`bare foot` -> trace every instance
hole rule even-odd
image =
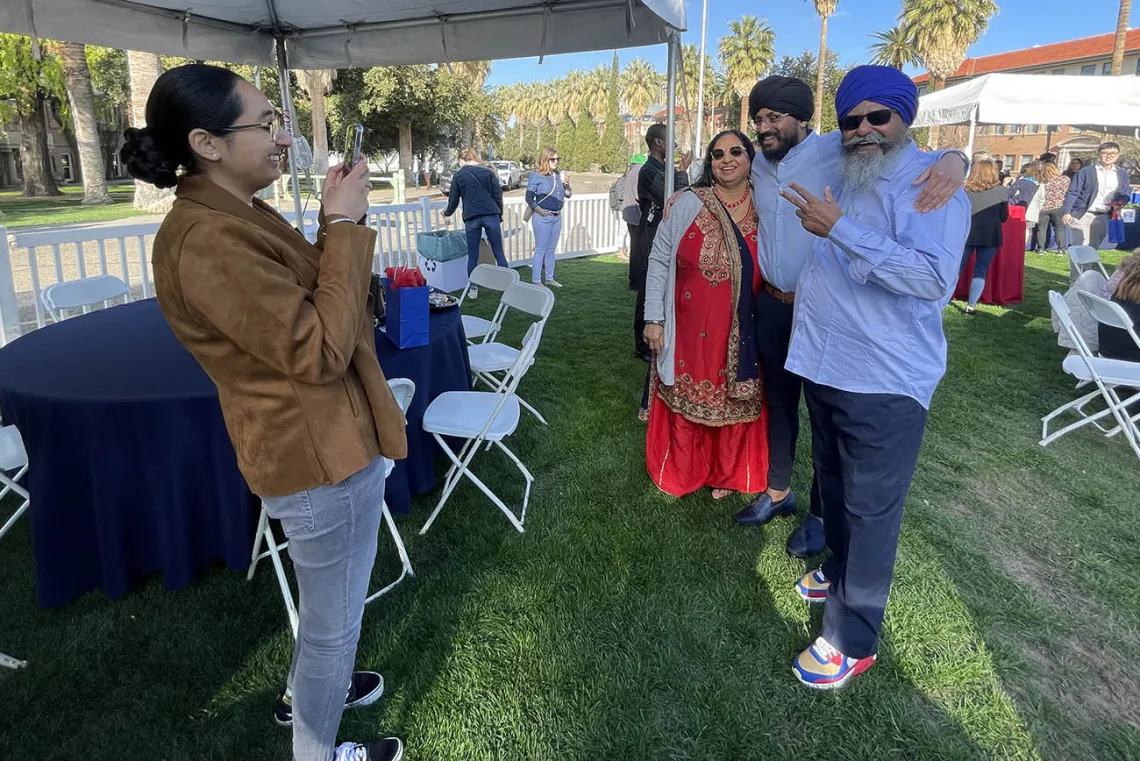
[[[722,489],[713,489],[712,494],[713,499],[718,500],[731,496],[734,492],[730,490]]]

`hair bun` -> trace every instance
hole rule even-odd
[[[146,128],[129,128],[123,132],[125,141],[120,151],[120,158],[128,173],[133,177],[161,188],[175,187],[178,183],[178,163],[170,159],[159,147],[150,130]]]

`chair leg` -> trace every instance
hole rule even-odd
[[[1042,438],[1039,444],[1044,447],[1066,433],[1076,429],[1091,422],[1091,418],[1080,409],[1090,401],[1101,396],[1099,389],[1063,405],[1042,418]],[[1051,434],[1048,431],[1049,422],[1070,409],[1074,409],[1083,417],[1079,421]]]
[[[0,495],[0,501],[10,492],[17,494],[23,500],[21,504],[3,525],[0,529],[0,538],[3,538],[29,508],[31,503],[30,495],[26,489],[17,483],[28,471],[28,466],[24,465],[11,479],[0,471],[0,481],[3,485]]]
[[[266,534],[266,540],[269,554],[276,573],[294,640],[298,635],[299,618],[297,610],[281,559],[279,546],[271,534]]]
[[[469,469],[469,463],[482,442],[470,439],[463,449],[468,455],[464,458],[457,457],[438,434],[433,434],[445,453],[454,464],[449,471],[447,484],[438,504],[420,531],[421,536],[426,533],[440,512],[461,477],[465,476],[470,480],[505,514],[517,531],[526,532],[523,523],[533,480],[533,476],[510,450],[500,442],[494,442],[512,459],[523,474],[526,480],[521,518],[516,516],[490,488]],[[476,445],[468,451],[472,443]]]
[[[402,563],[402,570],[397,579],[366,598],[365,603],[366,605],[392,590],[408,576],[414,573],[408,554],[386,503],[382,504],[382,513]]]
[[[17,659],[4,653],[0,653],[0,667],[2,667],[15,670],[26,667],[27,663],[23,660]]]
[[[267,511],[263,505],[260,512],[259,523],[255,535],[255,539],[253,547],[250,565],[247,574],[247,580],[252,580],[258,563],[260,559],[260,550],[262,541],[265,535],[265,532],[269,530]]]

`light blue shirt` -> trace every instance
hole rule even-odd
[[[941,315],[955,287],[972,213],[964,190],[958,190],[944,208],[920,215],[913,207],[921,187],[912,186],[913,179],[940,156],[922,153],[911,141],[874,189],[840,193],[838,201],[844,213],[826,239],[818,239],[800,278],[786,369],[817,383],[857,393],[880,393],[910,396],[928,409],[935,389],[946,369],[946,348]]]
[[[755,205],[759,220],[757,250],[760,267],[765,282],[784,292],[796,292],[803,267],[810,257],[817,239],[803,228],[796,214],[796,209],[778,194],[790,182],[795,182],[822,199],[824,187],[828,186],[837,194],[841,180],[841,133],[834,131],[821,136],[812,131],[780,161],[769,161],[758,151],[752,163],[751,176]]]
[[[539,206],[550,211],[561,211],[566,196],[565,187],[559,172],[551,175],[543,175],[537,172],[530,172],[526,194],[526,202],[530,207]]]

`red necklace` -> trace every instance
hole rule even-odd
[[[727,209],[732,209],[739,206],[749,199],[750,195],[747,191],[738,200],[731,202],[726,201],[714,187],[714,193],[724,206]]]

